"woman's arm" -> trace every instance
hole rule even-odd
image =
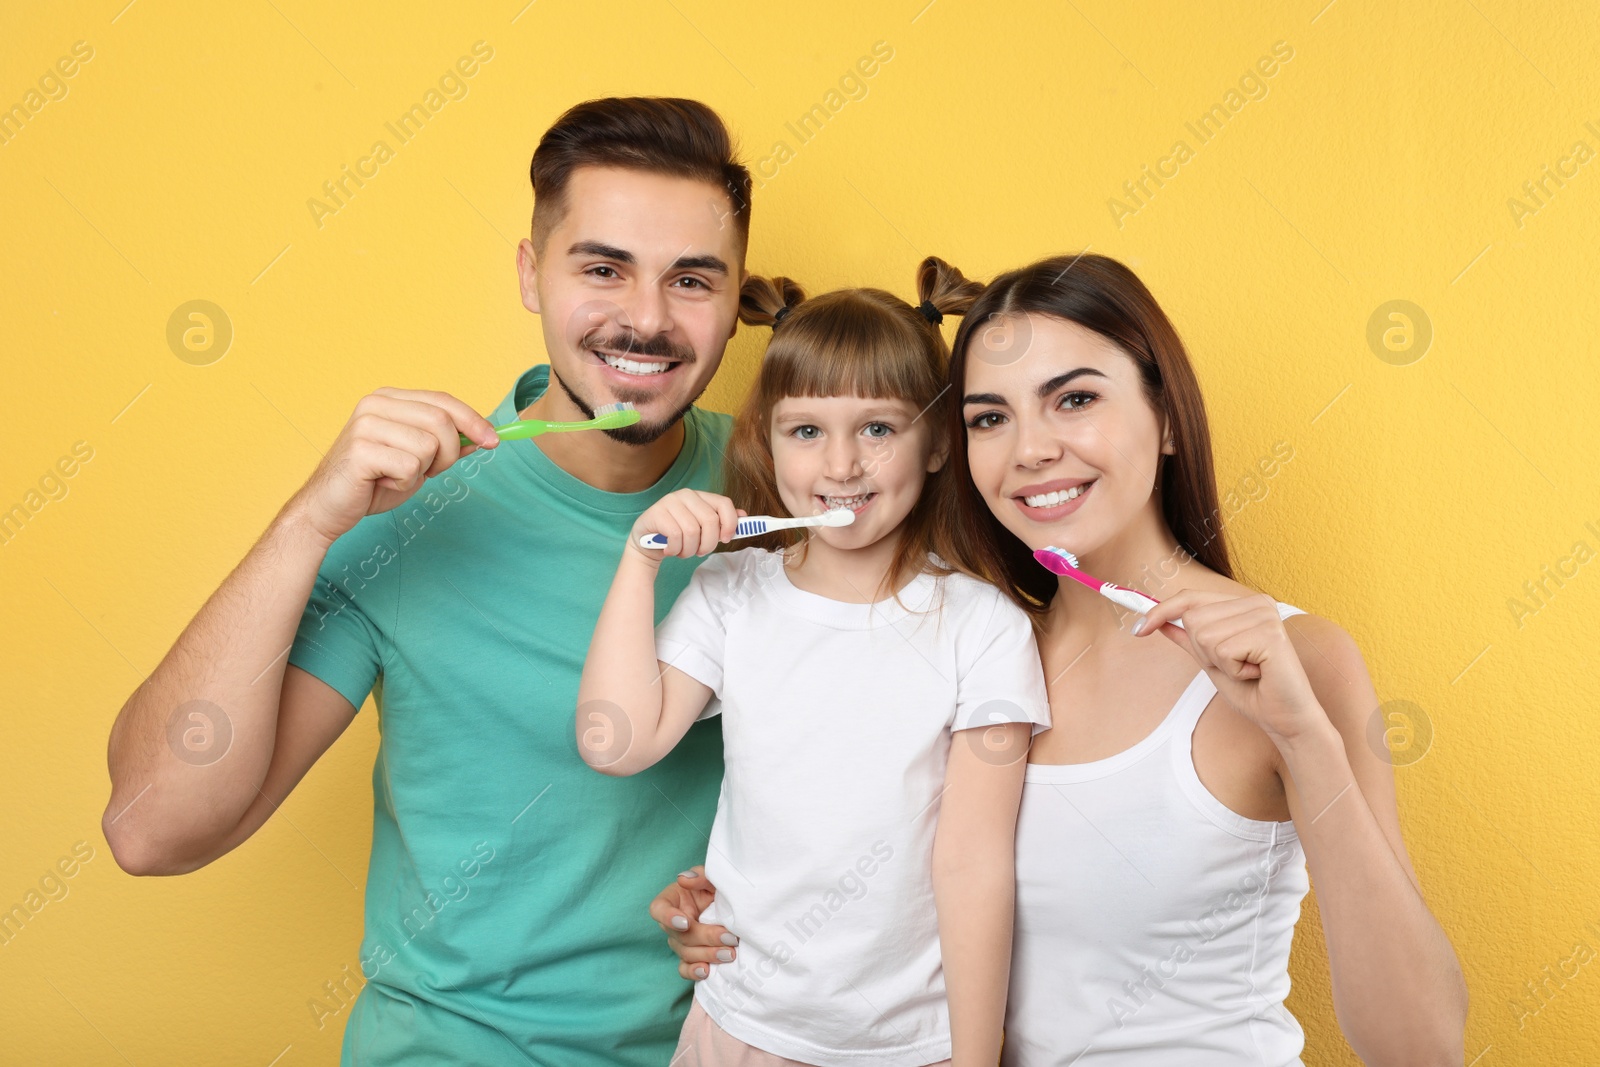
[[[715,898],[716,887],[706,878],[703,865],[696,865],[683,872],[650,903],[649,913],[667,935],[669,947],[679,958],[679,973],[684,979],[697,980],[706,978],[711,967],[719,963],[731,962],[737,955],[738,937],[720,925],[699,922],[700,916]]]
[[[662,499],[640,516],[629,537],[591,639],[580,682],[575,726],[579,753],[590,767],[612,776],[628,776],[649,768],[672,750],[705,707],[713,690],[690,676],[656,659],[654,586],[661,559],[668,554],[685,557],[711,552],[719,542],[731,539],[739,516],[728,498],[684,489]],[[656,532],[667,535],[668,547],[663,551],[642,549],[637,543],[639,535]]]
[[[953,737],[935,835],[932,875],[952,1033],[952,1067],[993,1067],[999,1058],[1009,978],[1015,898],[1014,837],[1031,734],[1030,723],[1017,722],[960,730]]]
[[[1467,994],[1461,968],[1448,939],[1423,900],[1401,837],[1390,765],[1368,747],[1365,729],[1379,702],[1358,648],[1342,629],[1326,620],[1299,615],[1286,625],[1270,597],[1184,591],[1151,609],[1137,633],[1146,636],[1158,629],[1194,656],[1233,708],[1267,732],[1279,752],[1279,772],[1314,883],[1327,941],[1336,1015],[1354,1051],[1371,1067],[1424,1067],[1462,1063]],[[1166,625],[1180,617],[1186,629]]]
[[[1447,936],[1428,909],[1405,848],[1398,817],[1392,766],[1369,746],[1367,729],[1380,703],[1357,645],[1339,626],[1319,618],[1296,616],[1285,623],[1324,713],[1323,722],[1279,744],[1282,776],[1291,812],[1313,880],[1327,942],[1335,1012],[1354,1051],[1370,1066],[1461,1064],[1468,997],[1461,968]]]

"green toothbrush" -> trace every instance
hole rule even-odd
[[[641,414],[630,402],[619,402],[595,409],[595,417],[585,421],[573,422],[557,422],[535,419],[517,421],[494,428],[501,441],[527,439],[549,432],[559,432],[598,429],[613,429],[632,425],[640,421]],[[464,435],[459,435],[461,445],[475,444]]]

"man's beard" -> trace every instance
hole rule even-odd
[[[598,341],[586,337],[579,353],[583,355],[596,348],[671,359],[686,365],[697,361],[692,349],[678,346],[663,335],[644,341],[630,335]],[[672,429],[690,409],[707,388],[709,382],[702,385],[699,391],[665,420],[657,422],[640,421],[629,426],[601,431],[614,440],[627,444],[641,446],[653,443]],[[595,418],[595,408],[577,393],[552,367],[552,375],[571,401],[590,419]],[[655,399],[659,394],[649,390],[633,390],[621,387],[613,389],[618,400],[637,404]]]

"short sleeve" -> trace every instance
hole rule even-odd
[[[952,732],[1006,722],[1032,722],[1031,736],[1051,726],[1046,683],[1031,621],[1024,611],[991,586],[982,585],[982,595],[975,597],[963,613],[957,639],[958,670],[956,711],[951,726]]]
[[[722,688],[728,616],[736,601],[735,592],[739,586],[743,560],[747,551],[728,553],[715,553],[699,565],[665,617],[656,629],[656,652],[658,661],[674,667],[720,694]],[[713,699],[698,718],[708,718],[720,713],[720,701]]]
[[[393,535],[392,515],[388,513],[365,517],[333,543],[320,567],[287,660],[333,687],[359,712],[376,681],[382,666],[382,634],[375,620],[394,607],[399,577],[398,545]]]

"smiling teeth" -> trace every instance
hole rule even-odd
[[[646,376],[663,373],[669,369],[674,364],[663,362],[646,362],[636,361],[603,353],[599,353],[603,361],[610,367],[631,375]]]
[[[830,509],[845,508],[853,510],[865,502],[872,494],[868,493],[849,497],[827,496],[821,497]]]
[[[1027,496],[1023,498],[1027,506],[1040,508],[1056,506],[1076,498],[1086,491],[1090,483],[1085,483],[1066,490],[1056,491],[1045,494]]]

